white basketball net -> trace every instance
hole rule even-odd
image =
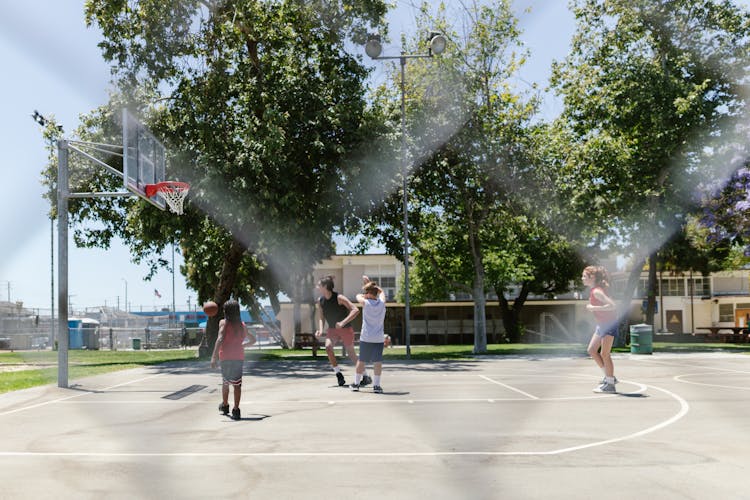
[[[189,191],[189,184],[178,182],[165,182],[157,184],[157,193],[162,197],[169,208],[174,214],[181,215],[183,212],[183,205]]]

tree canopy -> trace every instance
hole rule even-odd
[[[558,175],[558,189],[562,198],[569,200],[572,214],[581,214],[577,227],[584,229],[590,241],[605,251],[619,250],[634,255],[633,273],[624,297],[628,301],[646,259],[656,264],[656,253],[675,240],[672,236],[686,229],[690,214],[697,210],[706,185],[725,182],[737,164],[726,160],[745,148],[737,127],[746,119],[746,98],[741,89],[746,80],[750,29],[749,15],[728,1],[700,0],[635,0],[627,3],[608,0],[580,0],[573,2],[578,27],[567,59],[554,67],[552,83],[564,99],[564,112],[555,126],[570,144]]]
[[[234,3],[221,1],[89,0],[86,4],[87,21],[103,30],[102,54],[111,63],[117,89],[108,104],[86,116],[78,135],[84,140],[117,141],[120,107],[132,109],[166,144],[170,152],[167,178],[192,184],[184,217],[161,213],[143,201],[87,199],[70,203],[78,244],[107,246],[115,235],[123,238],[137,259],[151,260],[152,266],[164,264],[154,259],[167,244],[178,242],[185,258],[184,275],[201,300],[212,299],[221,304],[232,295],[252,307],[263,295],[274,299],[280,290],[295,298],[300,292],[300,282],[316,261],[332,253],[332,233],[344,224],[353,202],[350,186],[358,181],[351,173],[379,125],[365,99],[366,68],[347,49],[347,43],[363,43],[368,29],[381,29],[387,5],[379,1],[302,2],[288,1]],[[81,166],[76,181],[88,190],[108,189],[122,181]],[[215,339],[216,320],[208,325]]]
[[[499,298],[508,338],[517,342],[521,331],[517,316],[529,291],[550,293],[567,288],[579,269],[565,265],[554,268],[547,266],[553,247],[568,247],[551,232],[543,213],[535,211],[529,200],[540,195],[540,179],[535,168],[537,141],[544,131],[531,122],[537,105],[534,98],[514,85],[513,78],[527,56],[520,45],[518,24],[509,1],[498,1],[485,5],[466,5],[464,24],[448,22],[442,9],[433,14],[426,4],[418,23],[418,32],[427,32],[429,27],[443,31],[452,42],[445,54],[429,60],[410,61],[405,91],[407,98],[407,133],[412,169],[408,184],[410,239],[414,247],[415,269],[414,295],[417,300],[445,299],[450,292],[463,292],[471,295],[475,305],[474,322],[474,352],[485,352],[487,343],[485,306],[488,293],[495,290]],[[392,252],[400,256],[403,239],[401,196],[393,195],[375,215],[370,229]],[[408,46],[418,53],[425,52],[423,39],[416,39]],[[511,296],[520,282],[524,284],[520,295]],[[568,248],[567,262],[576,255]],[[398,90],[394,89],[388,97],[393,98]]]

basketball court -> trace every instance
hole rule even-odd
[[[373,394],[369,386],[358,393],[338,386],[325,361],[247,362],[240,422],[218,414],[221,375],[204,364],[137,369],[73,381],[69,389],[50,386],[0,395],[0,474],[3,496],[186,498],[227,497],[262,498],[417,498],[585,498],[603,495],[608,498],[636,498],[655,493],[661,498],[746,498],[750,490],[743,479],[750,453],[747,446],[750,360],[747,356],[720,353],[672,355],[616,355],[619,395],[602,395],[591,392],[601,377],[589,358],[500,358],[462,361],[386,363],[382,383],[386,394]],[[348,377],[354,371],[348,364],[343,370]]]

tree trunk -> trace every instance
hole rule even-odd
[[[640,255],[635,255],[634,265],[630,273],[627,284],[620,301],[618,309],[618,315],[620,327],[618,330],[618,334],[615,345],[621,347],[625,345],[625,335],[627,328],[632,300],[640,278],[642,269],[645,264],[646,258]]]
[[[477,275],[475,279],[474,288],[474,343],[473,354],[487,353],[486,311],[486,301],[484,287],[484,277]]]
[[[294,334],[295,336],[299,335],[302,331],[301,307],[302,297],[301,285],[301,281],[297,279],[293,285],[293,295],[292,299],[293,303],[293,312]]]
[[[481,245],[478,239],[478,231],[472,226],[469,231],[469,243],[473,261],[475,273],[473,283],[474,323],[474,343],[473,354],[487,353],[486,311],[485,275]]]
[[[213,317],[208,319],[206,327],[206,334],[208,349],[207,356],[212,353],[218,336],[219,322],[223,315],[223,304],[231,298],[232,292],[236,285],[237,271],[245,252],[245,248],[241,242],[233,238],[230,247],[225,256],[218,284],[213,299],[219,306],[219,314]]]
[[[269,294],[269,298],[271,305],[273,311],[276,316],[280,313],[280,303],[278,298],[278,294],[275,290],[270,293]]]
[[[524,304],[528,296],[528,285],[524,282],[518,295],[511,305],[504,295],[496,289],[496,294],[498,295],[502,321],[509,343],[517,343],[521,341],[521,332],[520,314]]]
[[[649,266],[647,292],[647,302],[645,323],[653,326],[654,322],[656,299],[656,287],[657,283],[656,278],[657,254],[655,250],[648,256]]]

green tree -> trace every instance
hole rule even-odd
[[[696,210],[700,196],[698,187],[711,181],[728,179],[732,166],[724,161],[737,138],[736,127],[746,116],[745,98],[740,91],[747,67],[750,27],[748,14],[728,1],[702,0],[635,0],[627,2],[608,0],[577,0],[573,2],[578,27],[567,59],[553,68],[553,85],[564,98],[564,111],[555,128],[572,145],[561,151],[565,158],[557,175],[560,196],[580,219],[572,226],[584,229],[589,244],[611,252],[616,249],[633,254],[633,268],[623,299],[628,305],[647,260],[651,269],[657,269],[657,253],[688,225],[689,215]],[[655,304],[655,274],[650,275],[647,317],[652,318]]]
[[[109,104],[87,115],[78,136],[84,139],[110,139],[117,145],[119,108],[126,106],[137,112],[155,133],[166,140],[171,156],[167,177],[192,184],[186,213],[182,218],[164,214],[145,203],[129,199],[85,199],[71,204],[77,244],[105,246],[118,235],[131,247],[135,260],[149,260],[154,267],[164,263],[152,257],[177,240],[185,257],[184,271],[189,285],[199,292],[199,300],[212,299],[221,304],[233,295],[252,307],[264,295],[274,300],[280,290],[298,299],[301,281],[314,263],[332,252],[331,234],[341,225],[352,200],[346,196],[349,170],[356,167],[356,151],[369,138],[370,124],[378,121],[369,110],[364,96],[366,72],[359,58],[347,53],[346,43],[363,43],[368,26],[380,27],[386,7],[381,1],[300,2],[290,1],[233,3],[221,1],[89,0],[86,4],[87,21],[101,28],[104,38],[101,45],[105,58],[112,63],[118,90]],[[106,189],[121,182],[102,173],[80,170],[75,182],[88,190]],[[218,317],[209,322],[208,335],[212,346],[217,333]]]
[[[411,63],[406,90],[409,105],[407,117],[414,169],[409,185],[411,238],[415,256],[415,280],[413,292],[416,299],[444,298],[450,291],[470,293],[474,302],[474,353],[486,352],[486,296],[494,288],[499,298],[505,327],[510,340],[517,341],[522,330],[517,317],[529,292],[556,293],[560,282],[565,289],[573,277],[569,268],[546,267],[544,271],[555,273],[545,277],[538,273],[550,258],[549,247],[540,243],[556,240],[538,213],[532,214],[528,200],[539,195],[535,165],[535,136],[539,133],[531,123],[536,103],[513,86],[512,77],[527,56],[519,50],[517,21],[507,0],[466,7],[465,34],[460,36],[439,11],[433,18],[425,5],[418,28],[437,27],[454,42],[439,59]],[[389,250],[399,255],[403,236],[400,221],[400,196],[392,196],[376,217],[374,231]],[[515,284],[522,284],[518,296],[510,297],[516,290]],[[425,50],[417,41],[416,51]]]

